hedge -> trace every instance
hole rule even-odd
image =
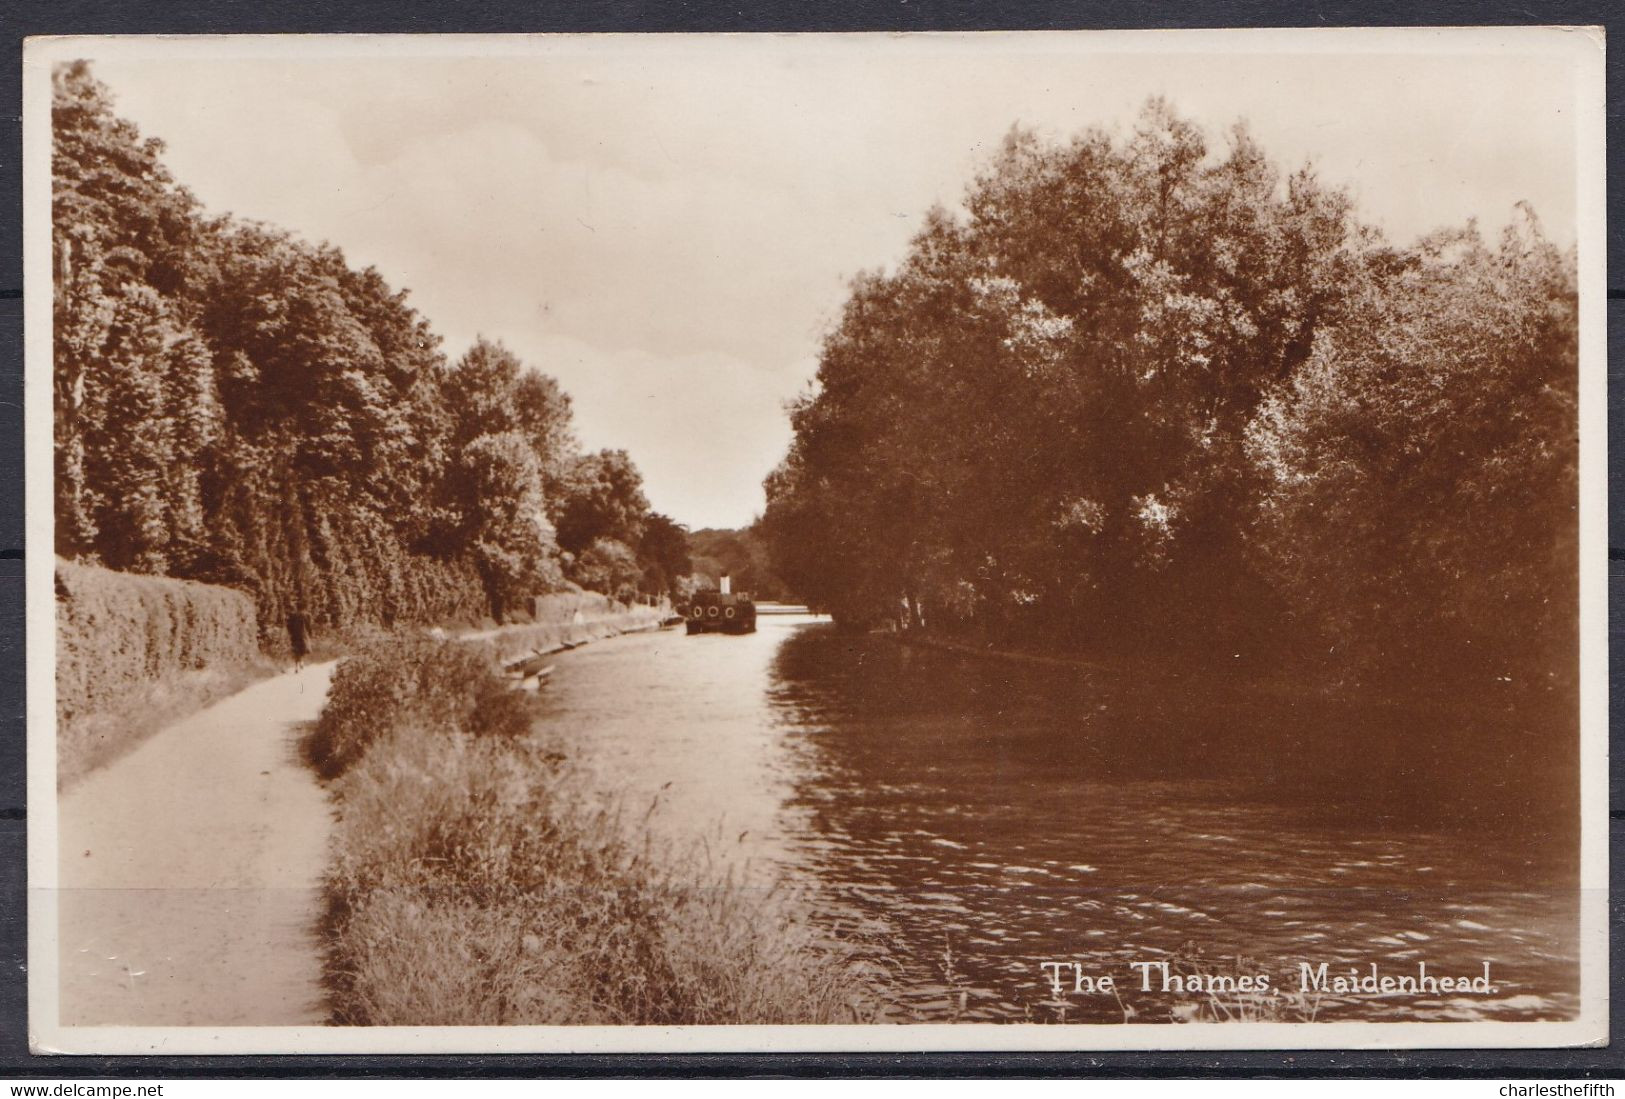
[[[112,571],[58,559],[56,566],[57,666],[57,709],[59,722],[116,705],[129,690],[176,673],[199,670],[221,663],[247,663],[260,659],[254,600],[234,589],[188,581]]]

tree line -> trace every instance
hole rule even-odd
[[[1495,241],[1469,223],[1399,248],[1360,220],[1351,197],[1307,169],[1283,173],[1239,124],[1218,145],[1164,101],[1151,100],[1125,137],[1094,130],[1058,144],[1016,128],[969,188],[962,214],[933,210],[894,270],[861,274],[824,342],[814,388],[793,406],[793,447],[768,481],[763,527],[778,572],[802,597],[856,626],[879,622],[1088,651],[1137,651],[1216,661],[1315,654],[1342,675],[1560,680],[1573,674],[1577,653],[1577,304],[1575,255],[1548,242],[1527,206]]]
[[[716,587],[723,575],[730,576],[734,591],[745,592],[762,601],[791,601],[795,596],[773,571],[768,548],[761,533],[759,520],[749,526],[736,529],[703,528],[689,533],[688,540],[692,569],[691,585],[697,587]]]
[[[584,451],[573,431],[570,399],[553,378],[528,368],[501,344],[483,339],[453,363],[427,321],[373,269],[355,270],[335,247],[309,244],[278,228],[207,213],[161,163],[162,144],[115,114],[110,93],[80,61],[53,72],[54,405],[56,546],[58,554],[123,570],[188,578],[241,588],[255,597],[262,631],[274,630],[296,602],[313,621],[335,628],[511,616],[535,594],[576,584],[624,599],[666,591],[689,569],[684,528],[650,509],[636,467],[623,450]]]

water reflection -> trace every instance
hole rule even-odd
[[[626,638],[563,655],[546,702],[606,787],[661,803],[655,818],[673,837],[805,885],[821,921],[867,940],[892,974],[900,1018],[1009,1021],[1054,1018],[1042,960],[1069,960],[1138,988],[1129,963],[1200,951],[1210,960],[1245,954],[1295,988],[1298,961],[1401,973],[1475,974],[1490,960],[1499,992],[1491,996],[1325,999],[1317,1018],[1555,1018],[1576,1009],[1574,836],[1569,763],[1522,732],[1479,724],[1466,731],[1380,711],[1265,695],[962,657],[839,632],[808,619],[763,619],[760,633],[742,638],[656,634]],[[1120,1021],[1125,1011],[1115,998],[1071,998],[1068,1020]],[[1168,997],[1128,997],[1139,1021],[1168,1017]]]
[[[844,910],[884,921],[898,944],[908,1005],[927,1018],[955,1009],[953,992],[967,991],[966,1019],[1031,1018],[1052,995],[1040,961],[1062,958],[1140,988],[1133,963],[1199,950],[1211,959],[1247,955],[1295,989],[1298,961],[1326,962],[1331,974],[1377,962],[1383,973],[1476,973],[1490,960],[1500,993],[1489,997],[1326,1000],[1318,1018],[1543,1017],[1574,1010],[1576,899],[1571,861],[1558,856],[1573,838],[1551,815],[1476,814],[1469,825],[1460,817],[1480,768],[1432,747],[1417,727],[1384,728],[1384,716],[1290,699],[1153,688],[1071,669],[974,659],[812,628],[786,639],[773,666],[770,696],[809,749],[795,801],[813,810],[808,862]],[[1071,1017],[1121,1019],[1124,1008],[1113,999],[1080,998]],[[1139,1017],[1168,1008],[1167,997],[1151,997]]]

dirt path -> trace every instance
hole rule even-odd
[[[286,1025],[322,1023],[325,1015],[315,925],[332,816],[327,796],[297,756],[297,740],[321,708],[334,664],[328,663],[269,679],[159,732],[126,757],[87,777],[59,800],[61,1011],[62,1025]]]

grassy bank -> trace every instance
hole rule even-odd
[[[660,848],[642,826],[581,794],[565,742],[534,723],[533,700],[493,674],[490,649],[478,645],[398,641],[378,644],[346,660],[336,672],[329,703],[309,742],[313,765],[330,777],[340,816],[328,882],[328,971],[337,1023],[392,1025],[835,1023],[873,1020],[877,1011],[865,968],[842,945],[822,939],[780,894],[746,886],[702,861]]]

